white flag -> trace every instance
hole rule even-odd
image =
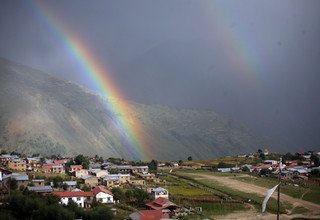
[[[267,193],[266,197],[265,197],[263,202],[262,205],[262,212],[264,212],[266,208],[266,205],[269,199],[278,186],[280,184],[277,184],[277,185],[273,187],[274,188],[268,190]]]

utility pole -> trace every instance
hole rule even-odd
[[[279,183],[278,188],[277,203],[277,220],[279,220],[280,212],[280,193],[281,177],[281,171],[282,161],[282,157],[280,157],[279,166],[279,172],[278,177]]]

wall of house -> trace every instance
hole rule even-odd
[[[83,208],[84,206],[84,197],[66,197],[62,197],[60,201],[60,203],[64,205],[68,205],[69,201],[69,198],[70,198],[76,203],[77,203],[78,206]]]

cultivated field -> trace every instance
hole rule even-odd
[[[204,203],[193,201],[194,204],[203,207],[204,212],[200,215],[189,216],[188,219],[201,219],[205,218],[216,219],[275,219],[275,214],[277,209],[276,194],[269,200],[266,213],[261,213],[261,205],[268,189],[277,184],[277,179],[265,178],[241,173],[237,174],[225,173],[221,173],[205,171],[176,170],[166,176],[169,190],[174,199],[179,199],[183,201],[192,201],[184,198],[191,197],[198,198],[202,196],[211,197],[213,201],[207,201]],[[282,185],[281,190],[281,219],[307,218],[314,219],[320,218],[320,204],[318,204],[320,199],[320,186],[314,186],[306,187],[287,185]]]

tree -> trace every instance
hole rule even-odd
[[[11,189],[12,190],[16,190],[18,187],[18,183],[16,179],[12,178],[10,178],[8,182],[10,190]]]
[[[261,169],[259,173],[261,175],[266,175],[271,173],[271,170],[267,169]]]
[[[264,154],[265,153],[260,153],[259,157],[263,160],[267,159],[266,158]]]
[[[192,161],[192,156],[190,156],[186,159],[188,159],[188,161]]]
[[[110,209],[109,207],[101,205],[102,206],[98,206],[94,208],[93,209],[91,213],[90,219],[95,220],[110,220],[114,218],[114,214],[113,213]]]
[[[218,163],[217,168],[226,168],[230,167],[230,165],[225,163],[221,161],[221,162]]]
[[[257,153],[260,155],[260,154],[264,152],[260,149],[258,149]]]
[[[77,165],[81,165],[86,169],[90,168],[89,167],[89,159],[81,154],[79,155],[77,155],[74,160],[75,164]]]
[[[156,160],[152,160],[149,165],[149,170],[155,173],[157,172],[157,167],[158,169],[157,165],[158,167],[158,162]]]
[[[115,201],[119,200],[120,201],[124,201],[126,197],[122,189],[117,187],[116,188],[112,188],[111,191],[113,194],[114,199]]]

